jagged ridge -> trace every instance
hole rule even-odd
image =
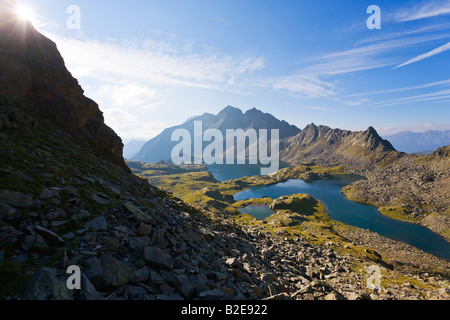
[[[249,110],[244,114],[240,109],[230,106],[228,106],[216,115],[206,113],[200,116],[192,118],[181,125],[166,129],[161,134],[147,142],[142,148],[140,152],[130,160],[137,161],[141,161],[151,163],[155,163],[161,160],[165,161],[169,161],[171,157],[171,152],[173,148],[177,143],[171,141],[172,132],[177,129],[186,129],[190,132],[192,137],[194,136],[194,121],[201,121],[203,125],[203,130],[214,129],[219,129],[225,137],[226,129],[243,129],[244,131],[248,129],[269,129],[280,129],[280,139],[283,139],[294,136],[300,131],[297,127],[291,125],[284,121],[280,121],[270,114],[261,112],[255,108]]]
[[[292,165],[298,165],[304,162],[316,162],[319,164],[328,166],[343,165],[347,168],[352,169],[365,169],[370,168],[377,164],[385,164],[396,160],[401,156],[388,141],[381,138],[373,127],[369,127],[366,131],[360,132],[354,132],[346,130],[336,129],[332,129],[326,126],[318,126],[311,124],[294,137],[282,141],[280,147],[280,156],[281,160]]]

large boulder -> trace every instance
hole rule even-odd
[[[37,271],[33,277],[30,281],[24,293],[24,300],[73,300],[75,297],[75,291],[69,290],[67,286],[67,275],[59,270],[48,268],[43,267]]]
[[[170,255],[165,252],[158,247],[154,246],[152,247],[146,247],[144,250],[143,255],[143,259],[153,266],[160,269],[167,270],[169,271],[173,269],[173,261]]]

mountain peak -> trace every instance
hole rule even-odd
[[[223,112],[238,111],[242,113],[242,110],[233,106],[229,105],[228,106],[224,108],[221,112]]]
[[[228,106],[225,108],[217,114],[217,117],[221,118],[222,117],[236,116],[239,117],[243,115],[243,113],[241,109],[233,107],[234,106]]]
[[[315,130],[319,128],[313,123],[312,123],[308,125],[304,128],[304,131]]]
[[[371,150],[375,150],[376,148],[380,148],[385,151],[395,151],[395,149],[389,141],[383,139],[378,133],[374,127],[370,126],[367,130],[361,133],[361,137],[365,142],[370,144],[370,148]]]
[[[255,108],[250,109],[246,111],[245,115],[254,114],[263,113],[262,111],[254,107]]]
[[[369,134],[374,136],[378,136],[379,137],[378,133],[374,127],[371,126],[365,131]]]
[[[265,113],[255,108],[248,110],[244,115],[241,109],[230,106],[229,105],[216,115],[195,119],[203,121],[203,130],[214,129],[218,129],[225,135],[227,129],[234,130],[239,129],[246,130],[250,129],[259,130],[263,129],[272,130],[272,129],[279,130],[279,138],[282,139],[293,137],[299,133],[301,130],[285,121],[281,121],[269,113]],[[191,121],[178,126],[166,129],[159,135],[148,142],[132,160],[137,161],[141,161],[155,163],[161,160],[166,160],[170,159],[172,150],[176,143],[171,140],[171,134],[174,129],[182,128],[187,130],[193,134],[194,127]]]

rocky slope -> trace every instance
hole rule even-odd
[[[352,171],[364,169],[371,169],[379,165],[384,165],[392,162],[401,157],[400,153],[396,151],[390,143],[379,136],[375,129],[371,127],[363,132],[354,132],[338,129],[332,129],[326,126],[318,126],[311,124],[294,137],[282,141],[280,145],[280,159],[285,162],[291,165],[297,165],[307,162],[314,162],[326,166],[344,165],[348,170]]]
[[[448,239],[450,239],[450,165],[450,145],[439,149],[429,156],[406,155],[394,163],[381,169],[377,169],[366,173],[367,179],[359,181],[347,187],[343,191],[348,198],[355,201],[371,204],[381,208],[382,213],[398,219],[419,223],[442,235]]]

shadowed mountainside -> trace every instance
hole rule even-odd
[[[274,129],[279,129],[280,139],[283,139],[294,136],[301,131],[296,127],[278,119],[268,113],[264,113],[254,108],[243,113],[240,109],[228,106],[216,115],[206,113],[200,116],[192,118],[180,125],[164,130],[161,134],[147,142],[136,156],[130,160],[151,163],[155,163],[162,160],[170,161],[172,149],[179,143],[171,141],[172,132],[178,129],[186,129],[191,133],[191,137],[194,137],[194,122],[201,121],[203,125],[203,130],[214,129],[220,130],[225,137],[226,129],[256,129],[256,130],[265,129],[269,130]]]
[[[57,49],[56,44],[35,30],[30,22],[20,19],[14,11],[15,1],[1,1],[0,6],[0,98],[2,118],[0,122],[0,126],[5,127],[9,126],[8,118],[17,118],[19,113],[24,112],[31,117],[38,118],[44,117],[71,135],[76,142],[87,148],[92,152],[106,160],[126,168],[122,155],[123,144],[121,140],[112,129],[105,125],[103,115],[96,103],[90,99],[84,96],[82,89],[66,68],[63,59]]]

